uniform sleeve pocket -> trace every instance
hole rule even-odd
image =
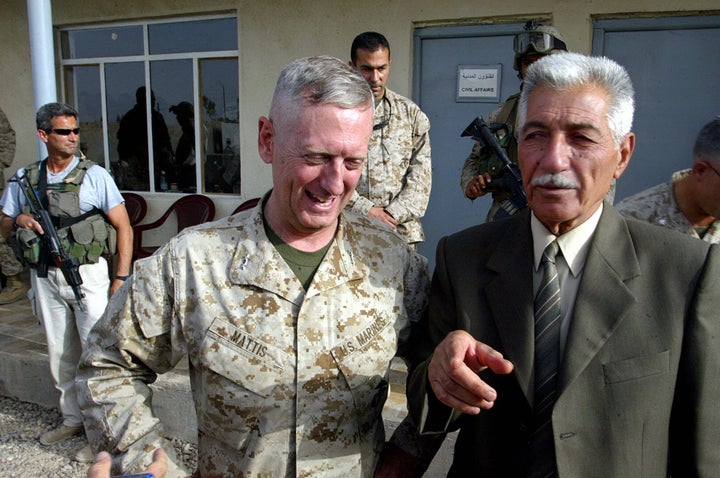
[[[144,336],[149,338],[161,335],[170,331],[172,304],[170,298],[166,295],[165,290],[158,281],[164,281],[161,265],[159,256],[152,256],[134,262],[134,266],[131,294],[134,303],[137,297],[142,298],[142,303],[132,305],[139,324]]]
[[[605,383],[608,384],[619,383],[638,380],[643,378],[661,374],[668,373],[670,356],[669,351],[665,351],[652,355],[647,355],[610,363],[603,364],[603,371]]]

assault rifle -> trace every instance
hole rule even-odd
[[[42,205],[31,185],[26,173],[12,181],[17,181],[24,195],[31,214],[41,226],[44,232],[41,236],[45,248],[41,248],[37,269],[37,277],[46,278],[48,265],[46,250],[56,266],[61,270],[66,281],[71,287],[80,309],[85,310],[83,300],[85,296],[80,286],[83,282],[79,272],[79,262],[77,258],[68,255],[61,243],[48,211]]]
[[[520,171],[518,166],[510,161],[505,151],[499,143],[496,137],[496,132],[504,128],[507,132],[507,125],[500,123],[493,123],[488,125],[481,116],[477,116],[465,129],[462,133],[461,137],[471,136],[474,140],[479,142],[483,146],[491,149],[504,165],[500,176],[496,178],[487,186],[489,190],[506,191],[510,193],[509,199],[502,202],[511,204],[503,204],[504,209],[515,211],[522,209],[528,206],[527,198],[523,186]]]

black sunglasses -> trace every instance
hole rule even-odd
[[[66,136],[70,135],[72,133],[76,135],[78,135],[80,131],[80,129],[79,128],[69,129],[64,129],[58,128],[56,129],[52,129],[46,130],[46,134],[47,133],[53,132],[59,135]]]
[[[719,176],[720,176],[720,171],[719,171],[709,163],[706,162],[707,166],[711,169],[712,169],[715,174]]]

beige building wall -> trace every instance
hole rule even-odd
[[[480,0],[383,0],[363,2],[350,2],[335,0],[266,0],[261,2],[240,0],[127,0],[120,2],[105,0],[53,0],[53,26],[58,27],[116,21],[228,12],[237,13],[239,34],[241,156],[243,172],[243,198],[261,195],[271,185],[270,168],[262,163],[257,155],[256,134],[258,117],[267,112],[275,81],[282,67],[294,58],[318,54],[331,54],[344,60],[349,59],[349,45],[356,34],[370,29],[384,33],[390,41],[393,61],[389,87],[411,97],[413,32],[415,27],[518,21],[539,17],[548,19],[562,31],[571,50],[587,53],[591,50],[593,19],[635,16],[685,15],[718,9],[717,0],[634,0],[515,0],[511,2]],[[0,4],[0,47],[2,62],[0,70],[0,103],[17,132],[18,148],[13,170],[37,159],[34,126],[34,118],[26,0],[3,0]],[[218,216],[227,213],[239,202],[238,198],[218,199]],[[148,219],[158,216],[152,209],[161,207],[171,199],[166,194],[149,212]]]

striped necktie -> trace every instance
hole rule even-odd
[[[556,463],[551,418],[556,396],[557,375],[560,361],[559,348],[561,313],[560,302],[560,285],[555,261],[559,248],[556,240],[546,247],[541,260],[542,280],[534,301],[535,356],[534,361],[535,386],[534,413],[535,426],[531,441],[531,451],[528,476],[542,478],[556,476]]]

